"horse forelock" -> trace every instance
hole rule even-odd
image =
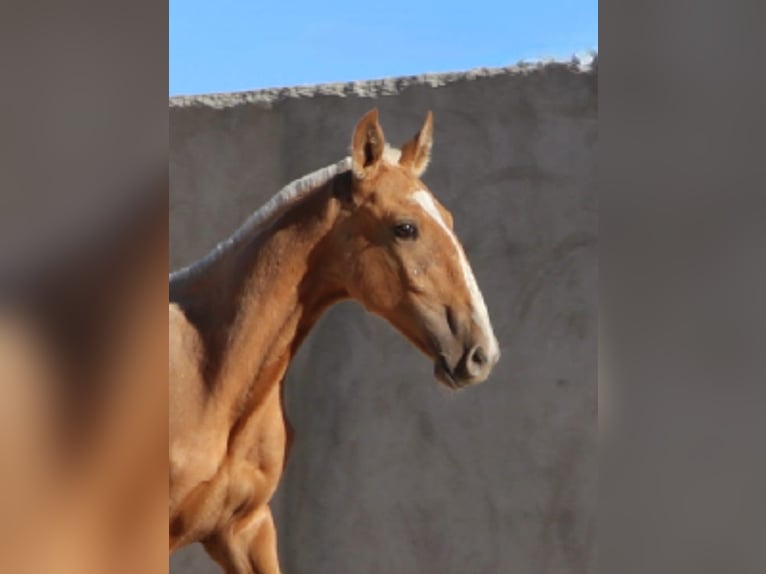
[[[399,162],[401,155],[401,150],[397,148],[391,147],[390,145],[386,144],[384,148],[383,155],[383,161],[396,166]]]

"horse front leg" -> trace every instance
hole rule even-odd
[[[203,544],[208,553],[224,570],[228,574],[280,574],[277,549],[276,529],[271,511],[268,506],[261,506],[244,519],[238,522],[236,527],[232,527],[228,533],[215,535],[204,541]]]

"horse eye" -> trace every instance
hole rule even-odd
[[[395,226],[394,229],[394,233],[398,238],[403,239],[413,239],[417,238],[418,234],[418,229],[414,224],[410,223],[403,223]]]

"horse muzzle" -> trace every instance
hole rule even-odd
[[[451,362],[448,355],[442,352],[438,354],[434,367],[434,374],[437,380],[452,389],[458,389],[482,382],[487,379],[500,358],[500,351],[488,352],[487,347],[477,344],[469,347],[456,360]]]

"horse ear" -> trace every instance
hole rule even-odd
[[[416,176],[420,177],[425,171],[429,163],[433,140],[433,115],[431,111],[428,111],[424,125],[418,133],[402,147],[399,163],[401,166],[409,168]]]
[[[383,131],[379,123],[377,108],[374,108],[362,117],[355,129],[352,141],[352,170],[355,177],[361,179],[376,169],[383,155],[385,143]]]

